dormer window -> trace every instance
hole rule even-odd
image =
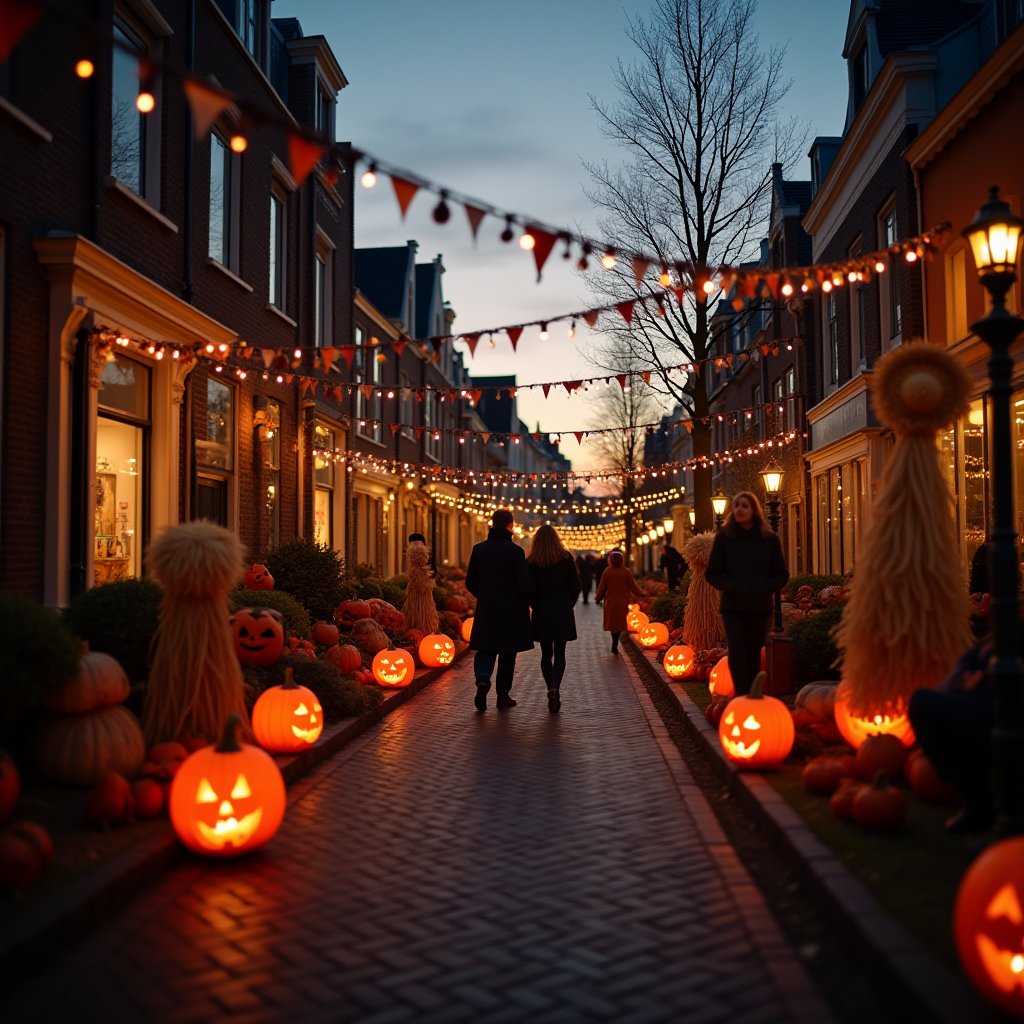
[[[316,106],[315,113],[315,126],[317,130],[325,135],[328,139],[333,141],[334,135],[334,103],[333,96],[322,81],[318,79],[317,86]]]
[[[869,82],[868,73],[868,56],[866,43],[856,53],[851,60],[850,64],[851,84],[854,110],[858,110],[862,104],[867,94]]]

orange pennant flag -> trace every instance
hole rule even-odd
[[[289,161],[291,173],[297,184],[300,187],[319,160],[323,157],[327,150],[325,146],[310,141],[297,134],[290,134],[288,139],[289,149]]]
[[[471,357],[475,355],[475,351],[480,338],[480,333],[463,336],[463,340],[469,349]]]
[[[581,431],[574,431],[574,434],[579,444],[582,444],[583,437],[585,436],[585,432]]]
[[[260,352],[265,369],[269,370],[274,360],[275,356],[275,350],[263,348]]]
[[[472,235],[476,241],[480,224],[485,215],[485,211],[476,207],[466,204],[465,209],[470,226]]]
[[[330,373],[333,362],[337,356],[338,350],[332,347],[322,348],[320,353],[321,365],[325,373]]]
[[[652,371],[642,371],[641,375],[646,384],[650,385],[652,375]]]
[[[626,383],[626,379],[627,379],[625,374],[620,374],[615,376],[622,390],[625,391]]]
[[[403,219],[413,198],[419,189],[418,185],[396,176],[392,176],[391,181],[400,209]]]
[[[471,395],[474,405],[479,404],[483,393],[481,388],[477,388],[472,390]]]
[[[182,84],[191,112],[196,140],[202,141],[208,134],[213,124],[224,110],[231,105],[231,101],[221,93],[212,88],[185,78]]]
[[[397,356],[401,356],[405,349],[407,342],[403,339],[395,341],[392,346],[393,350]]]
[[[509,327],[506,330],[514,351],[516,350],[517,344],[523,330],[523,326]]]
[[[640,286],[650,266],[650,261],[639,255],[635,255],[632,261],[632,265],[635,279],[638,287]]]
[[[5,62],[22,36],[37,22],[43,13],[43,5],[32,0],[0,0],[0,63]]]
[[[616,304],[615,308],[620,312],[627,325],[631,324],[634,310],[635,300],[628,300]]]
[[[598,310],[589,310],[582,313],[582,317],[589,327],[594,328],[597,322],[599,314]]]
[[[552,385],[549,383],[544,383],[542,386],[543,393],[545,398],[547,398],[549,394]]]
[[[535,240],[533,252],[537,269],[537,280],[540,281],[543,267],[556,241],[556,236],[533,226],[528,226],[527,231]]]
[[[356,352],[355,346],[342,346],[340,350],[342,356],[345,361],[347,367],[351,368],[352,363]]]
[[[491,437],[491,432],[480,432],[480,436],[485,444],[488,443]]]

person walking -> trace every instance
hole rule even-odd
[[[541,525],[534,535],[527,561],[534,583],[535,593],[532,599],[532,637],[539,642],[541,650],[541,671],[547,687],[548,707],[552,715],[560,710],[560,685],[566,666],[565,654],[567,642],[577,639],[573,607],[583,588],[578,574],[579,556],[575,561],[562,543],[555,529],[549,525]]]
[[[611,652],[617,656],[620,634],[627,629],[626,619],[628,611],[629,598],[633,596],[639,599],[642,595],[630,570],[626,568],[623,551],[614,548],[608,555],[608,566],[602,573],[596,596],[597,603],[604,603],[603,629],[611,634],[612,641]]]
[[[669,590],[673,591],[677,588],[681,578],[687,567],[686,561],[678,550],[672,546],[670,539],[666,536],[658,567],[665,572]]]
[[[585,556],[581,553],[575,557],[575,569],[578,577],[583,603],[588,605],[589,601],[588,599],[593,583],[593,566],[589,559],[590,556]]]
[[[711,585],[722,592],[720,609],[726,633],[729,668],[737,695],[747,695],[760,668],[760,653],[767,637],[772,609],[773,594],[785,585],[789,577],[779,538],[766,524],[758,499],[750,491],[740,491],[734,496],[730,513],[715,537],[704,576]]]
[[[507,509],[498,509],[493,513],[488,538],[473,547],[467,569],[465,587],[477,600],[469,646],[475,651],[474,666],[476,686],[475,707],[481,712],[486,710],[488,693],[496,660],[497,670],[495,681],[497,698],[496,705],[499,709],[515,707],[517,703],[511,696],[517,652],[533,649],[529,608],[534,587],[533,578],[526,564],[525,553],[513,540],[514,515]]]

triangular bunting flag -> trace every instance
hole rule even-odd
[[[632,323],[635,300],[628,300],[623,302],[617,303],[615,307],[628,325]]]
[[[693,427],[693,422],[690,420],[684,420],[683,422],[686,429],[688,433],[692,433]]]
[[[481,388],[477,388],[472,390],[471,394],[472,400],[474,405],[478,405],[481,399],[483,392]]]
[[[463,336],[463,340],[469,349],[471,357],[475,354],[475,350],[480,338],[480,333]]]
[[[288,139],[289,149],[289,162],[292,175],[296,182],[297,186],[301,186],[318,161],[323,157],[327,150],[325,146],[308,140],[297,134],[290,134]]]
[[[194,133],[196,140],[201,141],[205,139],[212,125],[226,108],[231,105],[231,100],[212,88],[185,78],[181,83],[190,107],[194,126]]]
[[[549,383],[544,383],[542,386],[543,393],[545,398],[547,398],[549,394],[552,385]]]
[[[480,436],[485,444],[489,442],[491,437],[491,432],[480,432]]]
[[[642,371],[641,375],[645,383],[649,385],[651,380],[652,375],[652,371]]]
[[[402,425],[398,423],[391,423],[389,425],[391,432],[393,436],[398,432]]]
[[[364,398],[368,401],[373,397],[374,385],[370,384],[363,384],[358,386],[358,390]]]
[[[528,226],[527,231],[534,237],[535,241],[533,252],[537,269],[537,280],[540,281],[543,267],[556,241],[556,236],[533,226]]]
[[[521,326],[507,328],[506,330],[514,352],[515,350],[520,336],[521,336],[523,329]]]
[[[589,327],[594,328],[597,322],[599,314],[598,310],[589,310],[582,313],[582,317]]]
[[[0,0],[0,63],[6,61],[14,47],[21,38],[39,19],[43,12],[43,5],[29,0]]]
[[[618,374],[615,379],[619,382],[620,387],[624,392],[626,384],[626,374]]]
[[[585,436],[585,431],[574,431],[574,434],[579,444],[582,444],[583,437]]]
[[[406,347],[407,343],[403,338],[402,340],[395,341],[392,346],[393,350],[397,356],[401,356]]]
[[[635,280],[638,287],[640,286],[650,266],[650,261],[639,255],[635,255],[632,260],[632,264]]]
[[[534,441],[539,443],[541,438],[541,434],[539,432],[531,435]]]
[[[274,360],[275,356],[275,350],[263,348],[260,352],[265,369],[269,370]]]
[[[391,181],[400,209],[403,220],[410,204],[415,195],[419,189],[418,185],[396,176],[392,176]]]
[[[424,431],[424,426],[414,426],[414,432],[417,440],[420,440],[422,438]]]
[[[324,373],[330,373],[334,361],[338,354],[338,349],[331,347],[327,347],[320,350],[321,365]]]
[[[573,390],[574,384],[573,382],[566,381],[563,382],[563,386],[568,394],[571,395]]]
[[[485,215],[485,211],[476,207],[466,204],[465,209],[470,226],[472,235],[476,241],[480,224]]]
[[[356,353],[356,350],[354,346],[342,346],[340,349],[341,354],[348,368],[351,368],[354,357]]]

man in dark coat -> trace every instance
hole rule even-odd
[[[676,589],[683,574],[687,568],[687,563],[679,551],[672,546],[670,539],[666,536],[664,546],[659,565],[666,573],[669,590],[672,591]]]
[[[475,651],[474,666],[476,685],[475,707],[480,711],[486,710],[486,697],[491,684],[491,675],[497,660],[496,688],[498,708],[512,708],[518,703],[510,696],[517,652],[533,649],[529,602],[534,590],[534,582],[526,564],[525,553],[513,540],[514,516],[509,510],[499,509],[493,514],[488,539],[475,545],[470,556],[465,584],[468,590],[477,600],[469,646]]]
[[[576,556],[575,565],[580,585],[584,605],[588,603],[589,594],[592,588],[594,571],[593,562],[590,560],[592,556],[580,554]]]

